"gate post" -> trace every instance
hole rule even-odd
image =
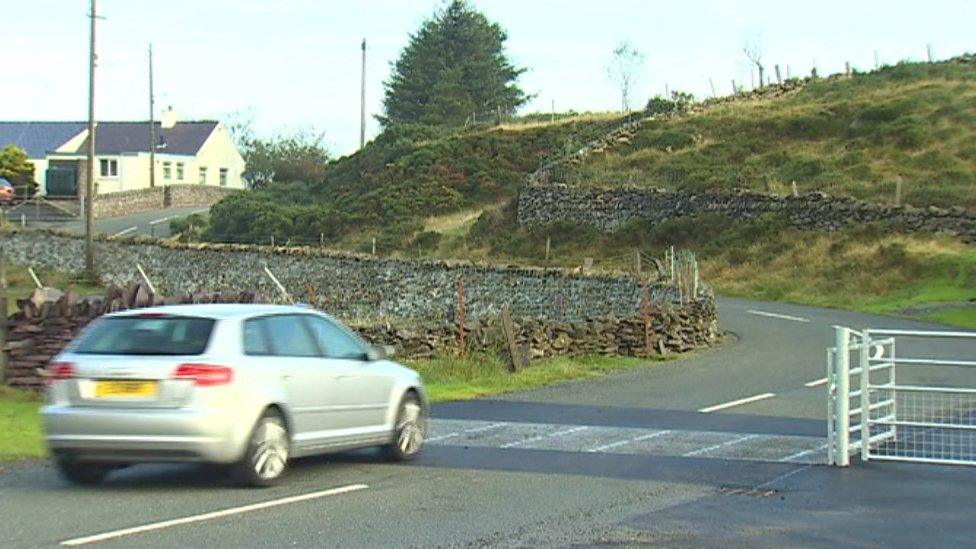
[[[870,395],[869,391],[870,375],[870,360],[871,342],[870,331],[866,329],[863,333],[859,355],[860,371],[859,382],[860,380],[860,405],[861,411],[860,415],[861,459],[866,462],[869,461],[870,440],[871,436],[870,431]]]
[[[836,386],[837,390],[834,411],[834,420],[836,441],[834,445],[835,455],[833,461],[836,466],[849,466],[849,451],[850,419],[849,411],[850,391],[850,354],[849,349],[850,329],[842,326],[835,326],[835,346],[836,350],[835,363]]]

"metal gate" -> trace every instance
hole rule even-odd
[[[945,357],[901,357],[896,352],[896,341],[940,342],[940,350],[952,354],[950,343],[969,342],[976,350],[976,332],[889,330],[866,330],[860,332],[844,327],[836,327],[835,346],[827,350],[828,406],[828,460],[831,465],[848,466],[851,455],[859,454],[862,460],[893,460],[932,463],[976,465],[976,361]],[[969,349],[958,350],[972,357]]]

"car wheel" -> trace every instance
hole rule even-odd
[[[55,462],[56,467],[63,478],[71,483],[83,485],[91,485],[96,484],[102,481],[112,469],[112,467],[98,463],[84,462],[63,458],[57,458]]]
[[[253,430],[246,450],[241,460],[236,466],[236,475],[241,484],[247,486],[264,487],[273,485],[285,473],[289,455],[290,438],[284,421],[276,411],[270,409],[258,421]]]
[[[389,458],[396,461],[406,461],[414,459],[421,451],[427,432],[427,420],[426,413],[420,400],[414,393],[408,393],[401,402],[398,411],[393,440],[386,448],[386,453]]]

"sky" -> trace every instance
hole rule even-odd
[[[326,142],[335,155],[353,153],[359,145],[360,42],[367,39],[366,97],[368,113],[367,140],[381,130],[371,115],[382,112],[383,82],[413,33],[445,0],[98,0],[96,111],[99,120],[144,120],[148,118],[147,48],[153,43],[157,113],[170,105],[185,119],[251,119],[259,136],[307,129],[324,133]],[[770,74],[776,64],[793,75],[808,74],[814,65],[822,75],[842,71],[845,61],[864,71],[874,67],[876,53],[881,63],[925,59],[928,46],[937,60],[976,49],[976,0],[630,0],[473,0],[473,4],[508,32],[507,53],[516,65],[527,68],[518,83],[535,98],[520,112],[619,110],[619,92],[605,72],[614,47],[625,39],[646,55],[633,96],[637,106],[666,89],[690,91],[700,97],[729,93],[733,79],[749,88],[754,76],[742,50],[746,42],[759,45]],[[33,0],[4,6],[3,75],[0,79],[0,120],[87,120],[88,0]]]

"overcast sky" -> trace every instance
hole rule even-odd
[[[751,72],[741,49],[746,40],[760,43],[768,66],[789,67],[793,74],[808,73],[815,62],[821,75],[842,70],[845,60],[862,69],[873,68],[875,50],[883,63],[924,59],[929,42],[937,59],[976,50],[976,0],[688,0],[662,2],[647,0],[475,0],[474,4],[508,31],[507,51],[515,63],[528,69],[519,82],[525,91],[538,95],[522,112],[557,110],[602,111],[619,108],[619,96],[604,70],[616,42],[627,39],[647,55],[635,96],[637,104],[669,87],[710,96],[710,77],[721,95],[730,92],[732,78],[749,86]],[[370,115],[382,111],[382,84],[412,31],[443,2],[434,0],[99,0],[97,114],[99,119],[130,120],[148,118],[146,45],[154,43],[158,109],[171,105],[185,118],[225,118],[232,112],[251,111],[261,134],[302,127],[324,131],[332,150],[343,155],[358,147],[360,41],[368,39],[367,104]],[[4,6],[3,76],[0,80],[0,120],[83,120],[87,118],[88,0],[33,0]],[[377,134],[379,127],[370,117],[367,137]]]

